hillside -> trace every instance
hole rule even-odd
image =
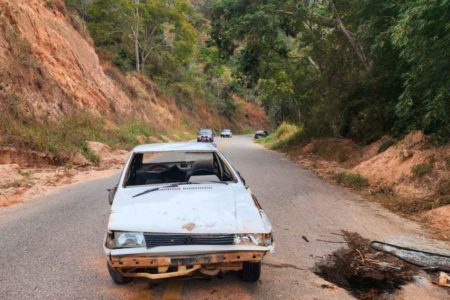
[[[93,41],[76,12],[67,8],[63,1],[21,0],[0,0],[0,109],[2,113],[0,120],[0,167],[3,177],[0,181],[0,206],[10,205],[43,193],[57,186],[112,174],[123,164],[126,154],[122,149],[129,149],[136,144],[191,139],[199,127],[212,127],[218,129],[228,126],[237,132],[270,125],[263,109],[233,93],[227,94],[233,105],[232,113],[226,114],[217,108],[220,98],[214,103],[204,97],[197,87],[184,82],[184,86],[191,89],[196,97],[186,102],[168,95],[166,86],[161,88],[146,74],[130,70],[125,72],[112,62],[105,50],[95,48]]]
[[[158,91],[158,87],[146,76],[132,72],[125,74],[106,60],[101,61],[88,34],[79,27],[77,16],[67,10],[62,1],[34,1],[6,0],[0,2],[0,104],[4,115],[1,121],[1,131],[2,145],[23,146],[33,150],[63,154],[66,150],[75,151],[74,145],[59,145],[63,142],[51,138],[59,135],[56,129],[76,131],[80,127],[83,132],[82,137],[74,136],[72,143],[82,143],[81,138],[99,139],[110,144],[133,144],[135,135],[151,136],[153,141],[168,138],[174,139],[190,135],[199,127],[231,127],[237,130],[266,125],[264,113],[260,108],[243,100],[238,100],[236,112],[228,119],[209,107],[209,103],[202,99],[198,99],[188,106],[179,104],[176,100]]]

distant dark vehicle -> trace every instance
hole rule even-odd
[[[229,129],[223,129],[221,132],[221,137],[224,138],[231,138],[232,136],[232,131]]]
[[[213,142],[214,140],[214,134],[212,129],[200,129],[200,130],[197,137],[197,142]]]
[[[265,137],[269,135],[269,132],[265,130],[259,130],[258,132],[257,130],[254,136],[255,139],[257,139]]]

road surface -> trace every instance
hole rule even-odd
[[[263,264],[261,280],[254,284],[242,283],[234,273],[225,274],[224,278],[178,280],[174,279],[154,283],[138,280],[130,285],[118,286],[112,283],[106,270],[106,262],[102,252],[102,244],[109,211],[106,189],[114,185],[118,176],[69,186],[50,195],[13,207],[0,209],[0,299],[179,299],[286,299],[341,299],[352,298],[347,292],[339,288],[323,288],[324,281],[309,270],[319,257],[329,254],[341,246],[342,238],[336,234],[343,230],[354,231],[369,239],[381,239],[417,237],[423,235],[419,225],[401,218],[339,187],[333,186],[321,180],[310,171],[303,169],[280,154],[253,143],[250,136],[237,136],[230,139],[218,139],[217,144],[246,179],[274,225],[277,252]]]

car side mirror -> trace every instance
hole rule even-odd
[[[114,197],[117,190],[117,186],[114,187],[109,189],[107,189],[108,193],[108,201],[111,206],[113,203]]]

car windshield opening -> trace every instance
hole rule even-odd
[[[201,130],[200,129],[199,134],[204,135],[211,135],[212,133],[212,131],[210,130],[204,129],[206,130]]]
[[[195,183],[232,182],[236,181],[230,169],[227,165],[216,152],[212,151],[195,152],[189,151],[166,151],[162,152],[156,152],[134,153],[127,171],[124,186],[132,186],[173,183],[186,182]]]

